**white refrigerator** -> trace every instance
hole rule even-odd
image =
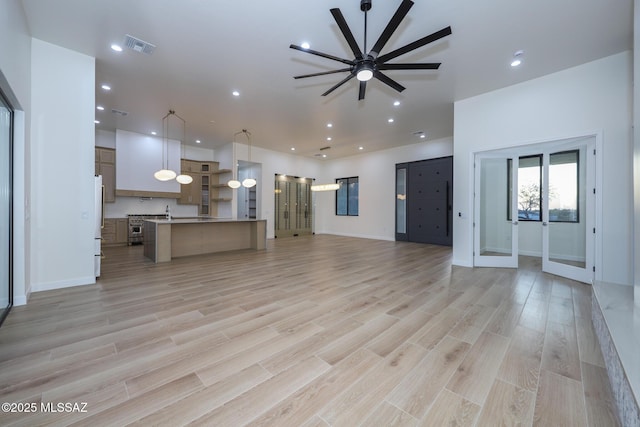
[[[95,276],[96,278],[100,277],[101,269],[101,233],[104,225],[103,220],[104,220],[103,211],[104,206],[103,202],[104,198],[104,188],[102,184],[102,176],[95,176],[95,211],[94,240],[94,264]]]

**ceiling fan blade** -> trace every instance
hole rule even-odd
[[[451,34],[451,27],[449,26],[444,28],[425,37],[413,42],[393,51],[381,56],[377,58],[376,62],[380,64],[416,49],[430,43],[440,39],[447,36]]]
[[[358,99],[359,101],[364,99],[365,97],[366,85],[366,81],[360,81],[359,88],[359,92]]]
[[[352,68],[342,68],[344,69],[339,69],[330,71],[314,73],[305,75],[294,76],[294,79],[298,79],[312,77],[331,74],[343,72],[350,72]]]
[[[397,82],[379,71],[374,72],[374,77],[375,77],[392,88],[399,92],[402,92],[406,88]]]
[[[376,58],[384,46],[388,41],[394,32],[398,27],[414,3],[410,0],[403,0],[377,41],[372,48],[369,54],[374,58]]]
[[[306,49],[296,45],[290,44],[290,48],[314,55],[340,62],[349,65],[355,65],[355,61],[345,59],[317,51],[310,49]]]
[[[329,9],[342,33],[350,47],[356,58],[357,59],[363,59],[363,54],[356,41],[345,19],[341,12],[339,8],[334,8]]]
[[[409,70],[428,69],[437,70],[442,63],[409,63],[407,64],[381,64],[376,67],[380,70]]]
[[[322,96],[326,96],[345,83],[354,77],[355,77],[355,74],[352,73],[340,82],[332,87],[324,93],[323,92]]]

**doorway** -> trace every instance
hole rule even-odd
[[[476,154],[474,164],[474,266],[485,266],[518,268],[518,255],[533,255],[541,258],[543,271],[587,283],[593,282],[595,267],[595,192],[596,136],[584,137]]]
[[[282,174],[276,174],[275,179],[275,210],[275,227],[274,234],[276,238],[283,237],[288,237],[313,234],[313,207],[311,186],[314,179],[290,176]]]

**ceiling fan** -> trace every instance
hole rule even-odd
[[[356,76],[359,81],[359,91],[358,100],[365,99],[366,82],[374,77],[401,93],[406,88],[383,73],[382,70],[395,70],[438,69],[441,63],[410,63],[406,64],[388,63],[388,61],[430,43],[438,40],[451,34],[451,26],[446,27],[425,37],[383,55],[379,55],[384,46],[398,27],[414,3],[410,0],[403,0],[384,30],[368,54],[363,53],[355,39],[339,8],[332,8],[330,11],[353,53],[355,57],[352,61],[321,52],[291,44],[290,48],[340,62],[350,67],[323,72],[296,76],[293,79],[298,79],[344,72],[350,72],[347,77],[322,94],[322,96],[326,96]],[[361,0],[360,7],[364,14],[364,49],[366,53],[367,35],[367,12],[372,6],[372,0]]]

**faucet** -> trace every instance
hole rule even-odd
[[[171,219],[171,214],[170,209],[168,204],[166,207],[165,214],[166,212],[166,219],[170,221]]]

